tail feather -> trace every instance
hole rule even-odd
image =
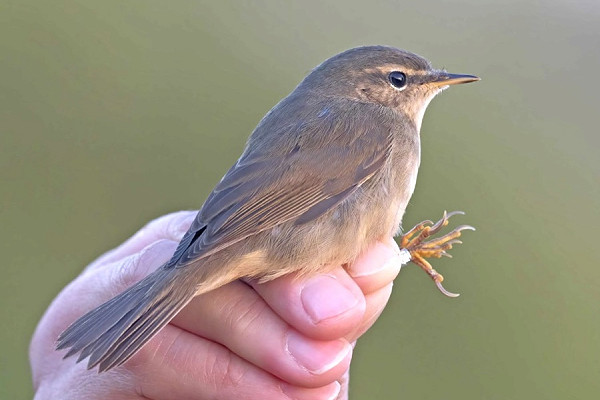
[[[81,317],[65,330],[58,338],[57,349],[69,349],[64,358],[80,353],[77,362],[89,357],[87,369],[91,369],[98,365],[100,371],[107,370],[123,363],[131,357],[181,310],[195,294],[196,284],[187,279],[189,274],[174,274],[174,271],[161,268],[122,293]]]
[[[100,362],[114,351],[118,342],[128,340],[127,330],[139,324],[148,315],[149,309],[145,312],[141,311],[145,306],[142,302],[136,309],[131,311],[126,314],[106,332],[93,342],[89,344],[82,350],[79,359],[85,359],[89,354],[88,368],[94,368]],[[155,302],[151,307],[161,307],[161,302]]]
[[[112,305],[113,309],[109,309],[106,316],[94,328],[99,335],[92,340],[83,336],[77,342],[78,346],[73,346],[70,351],[80,352],[77,362],[81,361],[100,349],[107,350],[107,345],[113,341],[118,339],[120,332],[132,323],[136,315],[140,313],[143,308],[148,305],[138,300],[138,303],[130,302]],[[117,307],[124,309],[129,305],[130,310],[122,316],[115,312]],[[107,330],[102,326],[111,326]]]
[[[98,339],[102,334],[113,326],[123,315],[121,310],[128,310],[135,311],[136,306],[139,306],[139,300],[132,294],[142,286],[143,280],[126,291],[87,313],[72,324],[58,337],[57,350],[71,348],[63,358],[67,358],[81,351],[84,347]]]
[[[150,318],[127,340],[120,343],[115,350],[112,357],[105,357],[99,361],[99,371],[101,372],[120,365],[126,361],[165,325],[164,321],[170,321],[177,313],[180,309],[184,307],[187,301],[165,307],[165,311],[154,318]]]

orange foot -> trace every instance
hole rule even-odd
[[[437,233],[444,227],[448,225],[448,221],[451,216],[464,213],[460,211],[455,211],[448,214],[445,210],[443,217],[435,224],[429,220],[424,221],[417,225],[401,237],[400,247],[410,253],[410,260],[422,268],[433,280],[440,291],[445,295],[451,297],[457,297],[460,295],[446,291],[442,285],[443,276],[436,271],[426,259],[432,257],[440,258],[443,256],[452,257],[446,251],[451,249],[454,244],[461,244],[462,242],[456,238],[461,237],[461,231],[466,229],[475,230],[472,226],[466,225],[462,225],[445,235],[438,238],[427,241],[424,240]]]

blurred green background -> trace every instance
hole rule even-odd
[[[452,72],[478,74],[482,82],[450,89],[433,101],[422,128],[423,160],[416,192],[404,218],[407,227],[426,218],[438,218],[444,209],[467,211],[453,222],[475,224],[478,232],[464,234],[465,244],[453,250],[454,259],[434,262],[446,278],[446,288],[463,294],[455,301],[442,296],[418,268],[406,266],[397,280],[392,300],[379,322],[357,346],[351,377],[351,399],[586,399],[600,393],[600,258],[598,250],[599,203],[600,5],[597,1],[505,1],[333,2],[104,1],[100,2],[3,0],[0,6],[0,253],[3,259],[0,283],[0,399],[30,398],[32,394],[27,352],[31,332],[52,298],[93,258],[124,240],[148,220],[175,210],[198,208],[213,186],[240,154],[248,134],[266,111],[291,90],[317,63],[342,50],[363,44],[387,44],[417,52]]]

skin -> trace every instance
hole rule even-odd
[[[399,271],[398,248],[392,239],[376,243],[352,264],[344,268],[340,265],[332,266],[328,273],[298,278],[290,275],[260,284],[256,280],[236,281],[194,299],[138,353],[122,366],[102,374],[86,369],[84,365],[63,361],[60,354],[54,350],[55,338],[71,321],[83,312],[100,304],[149,274],[168,260],[182,235],[193,220],[195,212],[180,212],[163,217],[150,223],[122,245],[99,258],[89,266],[57,296],[39,323],[30,345],[30,356],[36,399],[206,399],[255,398],[258,391],[264,400],[279,399],[347,399],[348,371],[354,342],[375,322],[390,297],[393,280]],[[285,337],[293,337],[296,355],[292,357],[285,345]],[[322,370],[310,373],[307,368]]]

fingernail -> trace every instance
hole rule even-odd
[[[308,281],[307,281],[301,292],[301,300],[305,311],[314,324],[323,320],[337,316],[344,313],[353,308],[359,303],[359,299],[334,277],[329,275],[320,275]]]
[[[335,381],[334,381],[332,385],[332,391],[331,395],[326,399],[330,400],[336,400],[341,390],[341,385],[339,382]]]
[[[342,362],[353,349],[348,342],[342,339],[333,341],[318,341],[309,339],[292,330],[287,333],[286,350],[299,366],[313,374],[318,375],[322,374],[330,370]]]
[[[315,388],[306,388],[295,386],[285,383],[281,383],[281,389],[286,396],[290,399],[297,400],[313,400],[317,399],[336,400],[341,392],[341,386],[339,382],[335,381],[323,387]]]
[[[403,263],[402,255],[397,247],[393,248],[383,243],[378,242],[366,253],[357,259],[349,268],[349,274],[354,278],[378,274],[379,273],[387,269],[400,269]]]

